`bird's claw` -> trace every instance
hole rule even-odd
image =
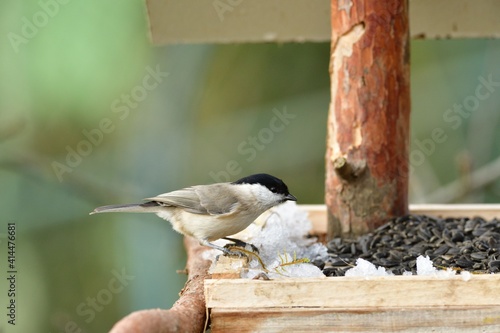
[[[224,238],[234,243],[225,244],[224,248],[230,249],[235,248],[239,248],[244,249],[251,252],[259,254],[259,251],[257,247],[250,243],[245,242],[237,239],[229,238]]]
[[[252,250],[249,250],[245,247],[240,246],[237,244],[226,244],[224,247],[220,248],[226,256],[236,256],[239,258],[243,257],[250,261],[250,256],[255,257],[262,267],[266,273],[268,271],[264,263],[258,254],[259,252],[257,248],[251,244],[248,244],[240,241],[238,242],[242,243],[246,245],[250,245]]]
[[[245,249],[234,244],[226,244],[224,247],[225,250],[223,254],[227,256],[240,258],[244,257],[248,259],[248,255],[244,252],[242,252],[246,250]]]

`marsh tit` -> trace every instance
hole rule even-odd
[[[289,192],[285,182],[273,176],[261,173],[248,176],[231,183],[219,183],[208,185],[199,185],[185,188],[144,199],[146,202],[139,204],[112,205],[99,207],[89,214],[112,212],[154,213],[160,217],[170,222],[175,230],[182,234],[196,238],[201,244],[217,249],[227,254],[232,254],[229,249],[209,243],[222,238],[238,243],[244,243],[228,236],[235,234],[245,229],[258,217],[267,210],[284,202],[298,200]]]

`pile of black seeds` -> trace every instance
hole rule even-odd
[[[435,267],[444,269],[449,268],[473,272],[488,273],[495,273],[500,272],[500,222],[496,219],[489,221],[479,217],[469,218],[439,218],[421,215],[408,215],[390,221],[373,232],[353,240],[337,238],[330,241],[327,245],[330,257],[326,262],[323,271],[326,276],[344,276],[346,271],[354,266],[357,259],[362,258],[377,266],[381,266],[396,275],[400,275],[404,272],[416,273],[416,258],[421,255],[429,256]]]

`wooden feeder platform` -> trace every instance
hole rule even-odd
[[[302,278],[286,278],[267,281],[261,280],[238,279],[239,271],[243,266],[242,259],[225,258],[216,265],[216,273],[209,279],[205,279],[205,294],[206,306],[210,310],[211,332],[385,332],[500,332],[500,274],[472,274],[469,279],[459,275],[449,278],[425,276],[348,277]],[[489,219],[500,216],[500,205],[411,205],[410,213],[449,217],[480,216]],[[308,211],[313,224],[313,233],[320,235],[326,233],[326,209],[323,205],[301,206]]]

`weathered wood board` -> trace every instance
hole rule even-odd
[[[467,281],[459,275],[453,277],[445,278],[422,276],[390,276],[365,278],[359,277],[301,278],[278,279],[269,281],[238,279],[208,279],[205,284],[205,296],[207,308],[239,308],[243,309],[256,308],[291,307],[347,308],[352,309],[373,307],[394,308],[425,307],[444,307],[469,306],[473,307],[500,306],[500,274],[485,274],[483,275],[474,275]]]
[[[437,308],[402,308],[398,309],[372,308],[347,309],[338,308],[334,310],[325,308],[271,308],[242,310],[241,308],[216,308],[211,310],[212,320],[212,332],[236,332],[240,333],[255,332],[364,332],[389,332],[426,333],[430,332],[463,333],[479,332],[488,333],[499,332],[500,326],[500,307],[491,307]]]

